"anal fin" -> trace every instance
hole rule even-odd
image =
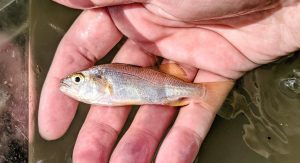
[[[172,101],[165,104],[167,105],[176,107],[181,106],[185,106],[189,104],[190,102],[191,101],[187,98],[181,98],[181,99],[174,101]]]

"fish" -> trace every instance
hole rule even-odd
[[[188,104],[191,99],[198,99],[204,96],[206,91],[204,85],[200,83],[190,83],[176,77],[154,69],[119,63],[113,63],[109,64],[104,64],[95,66],[85,70],[73,73],[64,78],[60,82],[60,91],[74,99],[84,103],[95,105],[108,106],[142,105],[147,104],[151,104],[175,106],[183,106]]]

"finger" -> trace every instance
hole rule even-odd
[[[206,98],[210,99],[204,102],[208,102],[208,105],[203,105],[200,103],[192,103],[187,106],[181,108],[177,118],[174,124],[166,137],[159,150],[156,160],[157,163],[164,162],[169,162],[186,163],[193,162],[205,137],[206,136],[213,121],[217,111],[223,102],[227,94],[230,90],[233,84],[225,84],[220,87],[216,89],[212,89],[208,88],[207,93],[214,91],[218,91],[219,93],[218,97],[212,101],[210,96]],[[209,72],[199,70],[194,81],[197,83],[212,80],[212,81],[221,80],[225,79],[218,79],[219,77],[209,73]],[[206,77],[211,78],[206,81]],[[205,106],[211,106],[208,108]]]
[[[154,105],[145,105],[140,107],[136,115],[134,120],[126,133],[122,138],[114,150],[110,162],[114,163],[121,162],[137,162],[142,163],[151,162],[152,159],[159,142],[168,127],[172,121],[176,114],[177,110],[172,107],[168,106]],[[196,75],[197,69],[190,67],[191,66],[180,65],[180,69],[184,72],[179,74],[185,74],[181,77],[187,80],[192,81]],[[165,62],[162,64],[171,64]]]
[[[105,55],[120,39],[121,35],[115,27],[107,13],[104,9],[84,11],[77,19],[61,41],[59,45],[44,84],[41,95],[39,108],[38,119],[39,131],[42,137],[49,140],[56,139],[63,135],[69,126],[75,114],[78,102],[66,96],[59,91],[59,81],[68,74],[83,69],[88,68]]]
[[[89,8],[101,7],[108,6],[119,5],[124,4],[135,3],[139,2],[140,3],[146,2],[148,0],[112,0],[114,1],[108,0],[53,0],[56,2],[72,8],[84,9]]]
[[[221,76],[234,79],[238,78],[246,71],[247,71],[259,65],[254,63],[245,56],[223,36],[221,34],[205,28],[206,27],[187,26],[190,28],[174,28],[179,24],[172,21],[167,21],[154,15],[141,5],[131,4],[132,5],[127,5],[112,7],[108,8],[115,24],[122,33],[128,37],[134,40],[150,53],[156,54],[174,61],[186,64],[211,72],[213,72]],[[217,63],[215,61],[223,61]]]
[[[73,155],[73,161],[82,163],[99,162],[108,162],[109,157],[118,135],[124,124],[130,111],[130,107],[110,107],[92,106],[84,123],[81,129],[76,142]],[[142,66],[149,66],[154,64],[156,60],[154,56],[146,54],[137,47],[136,44],[131,41],[127,41],[120,50],[112,62],[125,63],[132,64]]]

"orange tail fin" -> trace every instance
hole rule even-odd
[[[198,102],[204,107],[214,112],[216,114],[223,103],[227,96],[230,91],[234,85],[234,81],[232,80],[228,80],[230,81],[209,82],[202,83],[198,83],[205,88],[205,95],[201,98],[196,100],[196,102]]]

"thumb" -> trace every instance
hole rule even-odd
[[[147,1],[148,0],[52,0],[54,1],[61,4],[72,8],[81,9],[95,8],[102,7],[118,5],[124,4],[137,3],[143,3]]]

